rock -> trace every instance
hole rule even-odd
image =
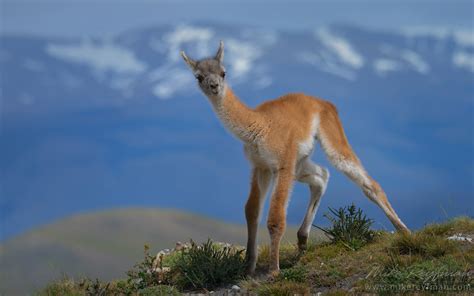
[[[236,292],[240,291],[240,287],[236,285],[234,285],[231,287],[232,291]]]
[[[176,250],[178,251],[184,248],[184,244],[179,241],[177,243],[176,241],[175,250]]]
[[[462,232],[457,234],[455,234],[447,238],[448,240],[461,241],[466,242],[473,243],[473,239],[472,238],[467,236],[463,236]]]
[[[155,257],[153,261],[152,266],[153,268],[160,267],[162,263],[163,259],[165,255],[169,255],[170,254],[163,251],[159,251]]]

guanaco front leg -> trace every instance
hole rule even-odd
[[[258,257],[257,241],[256,239],[259,221],[262,209],[271,178],[272,174],[269,170],[254,168],[252,174],[251,188],[248,200],[245,206],[245,211],[247,223],[248,237],[246,253],[247,267],[247,274],[251,275],[254,274]]]
[[[279,169],[275,174],[275,183],[270,205],[267,223],[271,241],[270,250],[270,265],[269,270],[271,275],[275,275],[279,273],[279,254],[280,242],[286,228],[286,213],[290,191],[294,180],[295,171],[294,166],[294,158],[286,161],[285,166]]]

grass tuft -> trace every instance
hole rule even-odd
[[[214,245],[212,241],[209,240],[200,246],[192,242],[190,248],[182,251],[181,256],[177,257],[172,268],[174,275],[173,283],[181,289],[212,289],[220,286],[224,284],[233,283],[243,278],[245,269],[245,262],[243,254],[243,250],[237,250],[234,248],[227,246],[222,247]]]
[[[452,252],[455,247],[455,242],[449,241],[444,237],[436,236],[430,234],[426,234],[426,232],[421,232],[413,234],[398,234],[392,243],[390,248],[398,254],[403,255],[419,255],[425,258],[435,258],[443,256],[448,253]]]
[[[364,246],[364,245],[373,240],[374,236],[374,232],[370,228],[373,223],[372,219],[367,218],[361,209],[353,204],[347,207],[342,207],[337,210],[329,208],[331,214],[327,213],[324,216],[331,222],[331,228],[324,228],[314,225],[328,235],[332,242],[340,243],[352,250],[357,250]]]
[[[460,216],[462,217],[457,217],[447,222],[441,223],[436,223],[430,224],[424,227],[420,232],[422,233],[439,236],[448,236],[459,233],[472,233],[474,230],[474,219],[464,216]]]

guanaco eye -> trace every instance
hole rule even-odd
[[[224,78],[226,74],[226,72],[224,71],[221,73],[221,77]]]
[[[201,75],[197,75],[195,76],[196,78],[199,82],[200,84],[204,79],[205,78]]]

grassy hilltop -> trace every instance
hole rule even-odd
[[[150,244],[154,250],[173,248],[178,241],[185,242],[192,238],[199,242],[207,240],[209,236],[216,240],[242,245],[246,242],[246,227],[242,225],[232,224],[181,211],[166,209],[133,209],[127,208],[76,215],[33,230],[0,244],[0,295],[22,295],[38,290],[52,280],[60,278],[65,274],[74,278],[87,277],[110,280],[126,276],[126,271],[143,257],[143,244]],[[259,233],[259,241],[263,243],[268,242],[268,235],[264,226]],[[295,228],[290,228],[286,236],[285,241],[292,241],[296,239]]]
[[[179,250],[162,253],[158,256],[145,247],[145,258],[133,267],[131,266],[127,276],[108,282],[86,279],[78,280],[66,279],[52,283],[44,289],[38,295],[179,295],[183,293],[209,293],[229,295],[307,295],[321,293],[325,295],[366,294],[407,294],[414,295],[438,293],[439,295],[454,294],[472,295],[474,284],[474,220],[467,217],[459,217],[443,223],[429,225],[411,235],[369,230],[370,223],[359,223],[360,217],[351,222],[338,220],[329,231],[334,235],[331,240],[312,242],[304,253],[299,252],[294,243],[284,243],[281,252],[281,274],[275,278],[266,278],[265,273],[269,265],[269,247],[264,244],[260,246],[257,277],[249,278],[244,276],[244,248],[209,242],[189,246]]]

